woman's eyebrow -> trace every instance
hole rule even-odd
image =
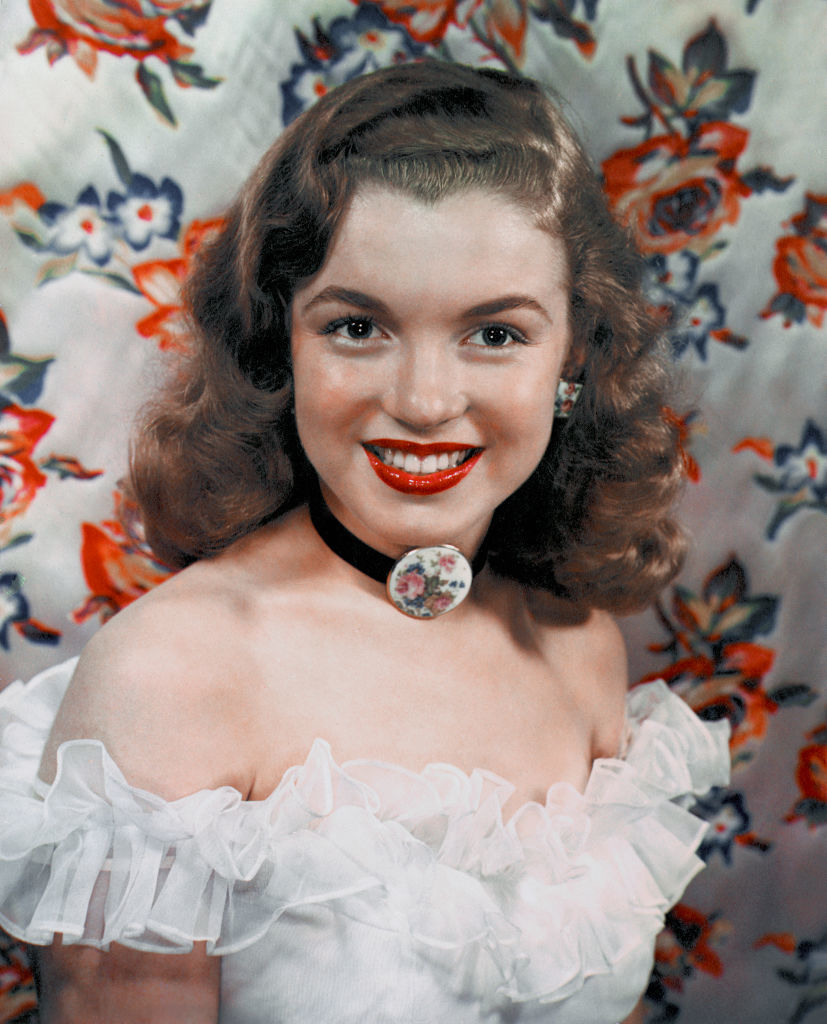
[[[327,302],[338,302],[348,304],[384,315],[389,313],[388,307],[379,299],[359,291],[335,285],[329,285],[307,302],[304,308],[305,313],[315,306]]]
[[[307,302],[303,309],[305,313],[317,305],[327,302],[337,302],[344,303],[385,316],[389,315],[389,308],[379,299],[357,290],[330,284]],[[462,313],[462,320],[495,315],[502,312],[521,308],[536,311],[551,323],[552,318],[544,306],[528,295],[515,294],[504,296],[474,305]]]
[[[467,310],[463,316],[469,318],[489,316],[505,311],[522,308],[534,310],[551,322],[551,317],[547,310],[537,300],[525,295],[514,294],[505,296],[475,305]]]

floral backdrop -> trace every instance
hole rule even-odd
[[[169,574],[143,543],[140,523],[121,489],[130,418],[163,370],[164,353],[186,345],[177,288],[200,241],[220,223],[221,211],[273,136],[330,87],[370,68],[427,55],[525,72],[555,86],[584,135],[617,215],[633,229],[647,258],[651,295],[670,331],[673,356],[687,383],[688,404],[676,413],[691,479],[682,506],[695,546],[683,574],[652,611],[625,622],[634,680],[660,675],[704,717],[731,720],[733,781],[697,807],[712,825],[703,850],[708,866],[667,919],[647,997],[649,1021],[813,1023],[827,1020],[827,684],[824,619],[827,539],[827,423],[824,346],[827,305],[827,156],[824,85],[827,74],[827,4],[820,0],[292,0],[288,5],[254,0],[6,0],[0,3],[0,254],[0,684],[76,654],[101,623]],[[24,949],[4,939],[0,943],[0,1021],[36,1021],[36,1006]]]

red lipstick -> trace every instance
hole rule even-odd
[[[371,467],[382,482],[393,489],[405,494],[426,496],[448,490],[462,481],[474,467],[482,454],[483,449],[476,450],[470,445],[442,442],[426,444],[382,438],[372,439],[363,446]],[[413,474],[394,466],[388,465],[365,445],[397,450],[415,455],[419,458],[451,452],[474,450],[473,455],[460,465],[428,474]]]

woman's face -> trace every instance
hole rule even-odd
[[[562,243],[534,225],[526,211],[505,197],[479,189],[458,193],[430,205],[396,191],[372,186],[359,190],[340,224],[321,270],[295,292],[291,308],[291,338],[297,426],[301,442],[320,478],[323,494],[333,514],[353,533],[377,549],[394,556],[413,546],[449,542],[472,554],[487,530],[494,510],[530,476],[545,451],[552,430],[554,394],[569,344],[567,268]]]

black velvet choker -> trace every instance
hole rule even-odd
[[[487,557],[487,545],[484,541],[471,563],[454,545],[443,544],[412,549],[396,560],[365,544],[338,521],[327,506],[318,487],[313,485],[308,503],[310,518],[320,537],[334,553],[356,569],[385,586],[388,599],[402,613],[417,619],[432,619],[456,608],[468,595],[474,575],[484,567]]]

